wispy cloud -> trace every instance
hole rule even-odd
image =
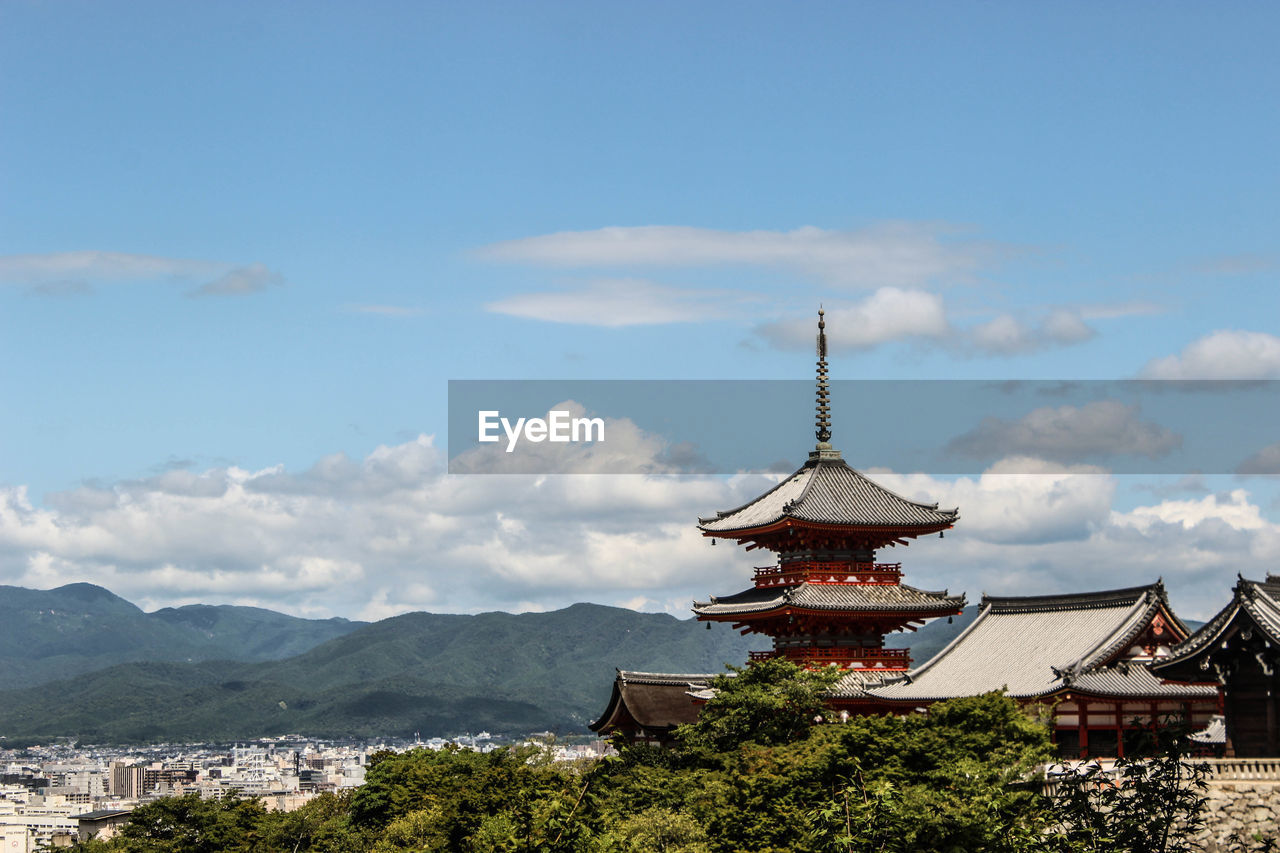
[[[28,287],[27,292],[32,295],[59,298],[81,296],[87,295],[93,292],[92,286],[83,280],[67,279],[62,279],[35,284]]]
[[[1204,259],[1192,265],[1192,271],[1200,274],[1218,276],[1246,275],[1274,270],[1280,263],[1275,256],[1255,253],[1242,253],[1238,254],[1218,256]]]
[[[1237,468],[1236,473],[1245,476],[1268,475],[1280,475],[1280,442],[1267,446],[1243,460]]]
[[[227,265],[208,261],[103,251],[73,251],[57,253],[0,256],[0,282],[25,285],[33,285],[64,280],[79,281],[135,281],[169,278],[207,277],[225,269]]]
[[[250,265],[233,269],[215,279],[204,284],[187,294],[194,297],[209,296],[241,295],[263,291],[272,286],[284,284],[283,276],[258,262]]]
[[[1238,330],[1218,330],[1193,342],[1179,353],[1152,360],[1140,372],[1141,378],[1158,379],[1267,379],[1280,378],[1280,338],[1267,333]]]
[[[85,250],[55,253],[0,256],[0,283],[26,287],[31,294],[47,296],[83,295],[92,292],[94,285],[100,284],[163,281],[179,283],[199,283],[187,294],[194,296],[240,294],[258,292],[272,285],[283,283],[283,277],[260,263],[239,266],[224,262],[114,252]]]
[[[662,285],[642,279],[598,279],[576,289],[515,295],[485,305],[487,311],[549,322],[609,327],[695,322],[727,316],[738,306],[758,299],[752,295],[723,290],[684,289]]]
[[[379,304],[350,305],[347,310],[357,313],[389,317],[395,317],[404,318],[418,316],[424,313],[424,309],[416,307]]]
[[[859,230],[837,231],[808,226],[789,231],[734,231],[667,225],[604,228],[590,231],[563,232],[496,243],[477,250],[480,256],[495,260],[561,267],[696,267],[730,265],[767,267],[803,273],[837,286],[857,288],[914,287],[967,279],[980,269],[994,264],[1016,251],[1011,246],[975,239],[957,227],[935,223],[891,222]]]

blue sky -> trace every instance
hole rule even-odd
[[[480,553],[454,553],[379,503],[363,503],[367,524],[322,553],[262,522],[271,512],[172,503],[265,476],[311,477],[308,496],[350,508],[377,489],[360,479],[387,457],[418,456],[422,434],[443,442],[448,379],[800,378],[810,371],[809,331],[816,302],[828,306],[836,378],[1280,378],[1276,296],[1280,129],[1275,5],[926,3],[546,3],[13,3],[0,6],[0,348],[0,486],[21,497],[0,518],[0,583],[100,582],[139,601],[234,600],[323,615],[556,606],[579,597],[680,612],[689,593],[728,592],[743,568],[684,559],[682,524],[759,483],[690,484],[661,511],[628,512],[668,486],[557,486],[617,490],[608,522],[581,516],[577,534]],[[937,577],[972,594],[1062,584],[1052,561],[1109,531],[1106,513],[1149,508],[1208,554],[1205,523],[1240,533],[1237,555],[1188,574],[1181,589],[1226,590],[1226,562],[1259,575],[1276,541],[1274,496],[1263,479],[1143,483],[1113,477],[1111,490],[1067,539],[1036,541],[1036,553],[986,550],[950,571],[937,551]],[[407,502],[412,476],[387,501],[447,517],[437,487],[478,508],[461,523],[477,541],[502,544],[520,524],[530,537],[552,521],[514,508],[441,475],[436,457],[412,469],[432,483]],[[577,565],[592,555],[592,523],[628,541],[652,535],[650,559],[684,569],[581,577],[497,564],[526,552]],[[511,591],[455,594],[438,565],[372,554],[350,543],[385,540],[419,545],[510,582]],[[163,532],[144,548],[124,531],[166,531],[180,517],[183,531],[238,531],[264,548],[231,554]],[[289,505],[294,525],[317,524],[316,506]],[[801,436],[777,456],[796,459],[811,439]],[[995,558],[1005,567],[994,576],[975,567]]]

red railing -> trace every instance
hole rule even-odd
[[[754,576],[755,586],[762,587],[797,584],[801,582],[884,585],[898,584],[901,580],[901,563],[791,561],[777,566],[757,567]]]
[[[887,670],[907,670],[912,662],[908,649],[898,649],[836,646],[832,647],[802,647],[768,651],[754,651],[749,653],[749,659],[754,662],[767,660],[780,656],[800,665],[811,664],[823,665],[833,663],[849,668]]]

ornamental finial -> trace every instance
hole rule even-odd
[[[830,448],[831,433],[827,357],[827,342],[825,331],[824,311],[820,305],[818,314],[817,353],[816,432],[820,450]]]

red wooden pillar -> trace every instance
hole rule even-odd
[[[1088,701],[1082,696],[1078,696],[1077,700],[1079,704],[1079,742],[1080,758],[1088,757],[1089,753],[1088,734]]]

